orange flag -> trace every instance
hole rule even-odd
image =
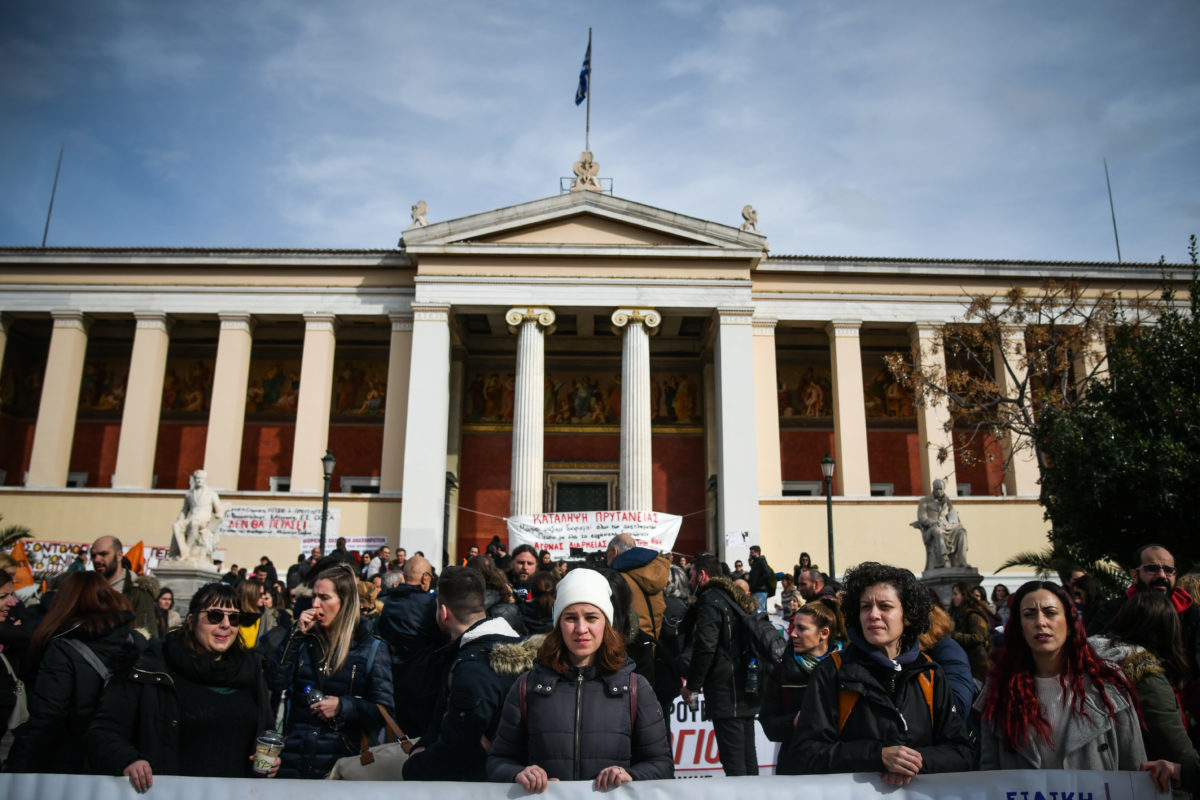
[[[18,564],[17,571],[14,577],[14,589],[21,589],[33,585],[35,581],[27,557],[23,541],[19,541],[12,549],[9,555]]]
[[[145,559],[143,541],[139,541],[131,547],[124,555],[129,560],[132,571],[138,574],[144,574],[146,564]]]

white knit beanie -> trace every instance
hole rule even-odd
[[[613,610],[610,587],[607,579],[596,570],[584,568],[573,568],[557,585],[553,614],[554,624],[558,624],[560,616],[565,609],[576,603],[588,603],[601,610],[611,626],[613,615]]]

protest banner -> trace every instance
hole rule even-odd
[[[876,773],[794,776],[722,777],[685,781],[632,781],[608,793],[626,800],[727,800],[738,797],[801,797],[805,800],[952,800],[1155,800],[1159,797],[1147,772],[1096,772],[1065,770],[1027,770],[919,775],[905,787],[887,787]],[[215,796],[252,797],[258,800],[290,800],[317,791],[312,781],[272,779],[194,778],[156,774],[148,796],[189,800],[210,800]],[[71,798],[75,800],[128,800],[133,794],[128,778],[112,776],[0,773],[0,798]],[[515,784],[452,782],[371,783],[373,791],[362,782],[324,781],[318,785],[322,800],[359,800],[374,793],[403,791],[419,798],[435,797],[439,800],[509,800],[531,796]],[[550,782],[539,800],[596,800],[597,795],[590,781]]]
[[[218,536],[262,536],[295,537],[309,535],[319,536],[321,524],[321,512],[320,508],[259,506],[231,506],[226,510],[218,530]],[[326,525],[326,536],[329,541],[336,540],[339,534],[340,509],[329,509]]]
[[[578,560],[594,552],[604,551],[613,536],[624,533],[633,536],[638,545],[660,552],[666,552],[672,549],[682,521],[680,516],[658,512],[613,510],[548,513],[508,517],[509,551],[520,545],[529,544],[539,551],[548,550],[556,560]]]

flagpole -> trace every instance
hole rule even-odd
[[[587,102],[585,130],[585,151],[590,151],[590,100],[592,93],[592,28],[589,26],[588,59],[588,81],[586,102]]]
[[[52,212],[61,165],[63,154],[65,147],[65,143],[60,146],[60,153],[58,159],[55,176],[52,188],[52,192],[49,204],[42,242],[42,248],[45,248],[48,234],[48,229]]]

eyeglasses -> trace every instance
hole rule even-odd
[[[240,620],[240,612],[213,608],[209,608],[204,613],[205,619],[209,624],[218,625],[227,617],[231,626],[239,626]]]
[[[1161,573],[1168,576],[1175,575],[1177,571],[1175,567],[1166,565],[1152,564],[1145,564],[1140,567],[1140,569],[1150,574],[1157,574]]]

